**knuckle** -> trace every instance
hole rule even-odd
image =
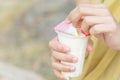
[[[55,60],[54,56],[51,56],[51,61],[54,62],[55,62],[56,58]]]
[[[72,10],[68,16],[69,20],[73,21],[74,17],[74,14],[76,10],[76,8]]]
[[[69,16],[68,14],[68,19],[72,21],[72,15],[73,17],[72,12],[70,12]]]
[[[54,70],[54,73],[57,77],[57,71]]]
[[[57,72],[58,71],[54,71],[55,76],[58,78],[60,78],[60,77]]]
[[[54,45],[55,41],[56,43],[57,37],[55,37],[55,38],[49,41],[49,47],[53,47],[51,46]]]
[[[53,50],[51,55],[52,59],[51,57],[52,61],[54,56],[55,58],[54,54],[55,54]]]
[[[71,19],[70,14],[66,17],[71,21]]]
[[[51,55],[51,60],[55,59],[54,58],[54,54],[55,50],[51,48],[51,52],[50,57]]]
[[[56,70],[57,68],[57,66],[55,62],[52,62],[52,68]]]
[[[57,52],[53,52],[52,56],[57,59],[60,60],[62,59],[62,57],[61,53]]]
[[[53,56],[57,53],[55,51],[52,51],[52,56]]]

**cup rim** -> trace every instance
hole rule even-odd
[[[66,36],[66,37],[75,38],[87,38],[84,34],[80,36],[73,35],[68,33],[66,33],[62,31],[54,31],[59,35],[60,34]]]

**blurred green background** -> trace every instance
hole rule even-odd
[[[0,0],[0,62],[7,64],[9,64],[8,63],[25,70],[31,71],[42,77],[46,80],[56,80],[56,77],[55,77],[51,67],[51,62],[50,57],[51,53],[48,47],[48,43],[52,38],[56,36],[56,34],[53,29],[53,27],[63,20],[65,19],[65,18],[68,14],[75,6],[75,0]],[[0,76],[1,77],[1,73],[0,71]],[[2,79],[0,78],[0,79],[0,80],[4,80]]]

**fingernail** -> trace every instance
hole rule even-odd
[[[75,56],[72,60],[74,61],[72,62],[77,62],[78,60],[77,56],[76,58]]]
[[[69,51],[69,48],[67,47],[64,48],[65,51]]]
[[[91,51],[94,49],[90,46],[88,46],[88,50]]]
[[[75,67],[70,67],[70,70],[73,71],[75,70]]]

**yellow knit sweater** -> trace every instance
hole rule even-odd
[[[87,57],[84,65],[84,69],[82,74],[81,76],[77,78],[73,78],[72,80],[118,80],[120,77],[120,51],[116,51],[109,48],[104,42],[100,41],[94,37],[92,37],[93,40],[95,44],[94,45],[94,51],[87,56],[89,57]],[[92,0],[93,3],[101,3],[101,2],[105,3],[112,13],[115,18],[118,22],[119,24],[120,22],[120,0]]]

